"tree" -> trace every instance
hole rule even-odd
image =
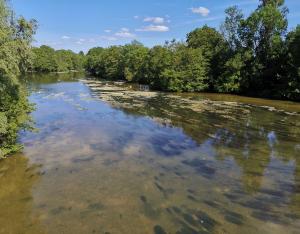
[[[144,47],[143,44],[140,43],[136,41],[131,42],[133,43],[124,46],[122,52],[123,56],[122,66],[123,64],[123,70],[124,76],[127,81],[139,81],[140,77],[140,70],[143,63],[146,57],[148,52],[148,48]]]
[[[152,88],[160,90],[166,90],[167,88],[167,84],[165,83],[165,79],[162,79],[162,72],[166,69],[171,68],[173,63],[173,58],[172,53],[168,48],[161,46],[156,46],[151,49],[148,53],[141,69],[142,71],[141,83],[149,84]]]
[[[284,43],[283,39],[286,33],[287,25],[287,19],[286,17],[288,10],[283,6],[284,2],[283,0],[263,0],[256,10],[245,20],[242,22],[240,31],[241,35],[243,49],[243,53],[249,55],[245,61],[246,65],[249,69],[245,71],[242,86],[243,91],[249,90],[262,92],[266,95],[270,96],[272,92],[276,91],[277,84],[281,82],[283,68],[281,63],[284,56]]]
[[[96,76],[104,73],[104,68],[102,62],[102,55],[104,52],[104,48],[98,47],[96,47],[89,50],[86,56],[86,58],[84,66],[85,70],[89,72],[91,74]]]
[[[37,26],[35,20],[27,21],[23,18],[15,18],[13,12],[8,7],[5,0],[0,0],[0,158],[17,150],[21,147],[16,142],[17,134],[19,130],[27,127],[30,119],[28,113],[32,110],[32,106],[28,102],[26,94],[23,88],[16,77],[21,73],[26,71],[31,61],[31,57],[32,53],[30,45],[33,39],[32,37],[35,32]]]
[[[53,48],[44,45],[39,48],[33,48],[34,57],[32,69],[35,71],[42,72],[54,72],[58,70],[58,65],[56,59],[55,51]]]
[[[189,48],[179,43],[173,52],[174,62],[170,68],[165,69],[162,73],[162,78],[163,82],[166,86],[165,89],[169,91],[183,92],[197,92],[207,90],[208,86],[208,64],[205,58],[201,49]]]
[[[39,72],[62,72],[75,71],[79,71],[83,69],[84,61],[84,55],[80,54],[77,54],[70,50],[57,50],[57,51],[50,47],[45,45],[42,46],[38,48],[33,48],[34,56],[35,54],[34,61],[32,66],[32,70]]]
[[[225,39],[227,42],[231,50],[231,52],[235,52],[237,50],[241,47],[241,39],[239,33],[239,31],[241,27],[241,23],[244,17],[242,12],[237,6],[233,6],[226,9],[225,12],[226,16],[225,21],[221,26],[221,30]]]
[[[154,89],[179,92],[208,91],[243,94],[266,97],[299,100],[299,42],[300,26],[286,36],[287,32],[287,9],[284,5],[284,0],[260,0],[258,8],[245,18],[242,12],[236,5],[225,10],[226,17],[224,22],[221,26],[221,32],[206,25],[191,32],[187,35],[186,43],[179,43],[174,40],[168,42],[163,46],[155,46],[149,49],[136,41],[124,46],[115,46],[107,48],[94,48],[89,51],[86,57],[85,67],[88,72],[106,79],[121,79],[150,85]]]
[[[295,100],[300,101],[300,25],[298,25],[295,30],[292,31],[288,33],[286,40],[287,52],[288,53],[287,57],[287,62],[286,71],[288,79],[288,82],[286,82],[286,86],[284,90],[285,92],[285,96],[286,98]]]
[[[223,72],[224,62],[226,61],[227,57],[228,50],[228,46],[223,37],[221,33],[219,33],[216,29],[209,27],[206,25],[201,28],[196,29],[187,35],[187,41],[188,47],[193,48],[200,48],[202,51],[204,56],[208,61],[210,66],[209,73],[209,86],[210,90],[214,90],[214,84],[219,77]]]

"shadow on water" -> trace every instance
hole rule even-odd
[[[40,73],[35,73],[27,74],[24,78],[24,80],[22,76],[22,80],[26,82],[27,85],[39,85],[55,84],[61,82],[76,82],[80,79],[84,78],[85,76],[85,74],[81,72],[71,72],[69,73],[44,73],[46,74]]]

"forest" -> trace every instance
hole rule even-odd
[[[222,93],[230,93],[278,99],[300,100],[300,25],[288,32],[288,22],[287,18],[288,10],[284,5],[284,0],[265,0],[246,18],[240,9],[235,6],[226,9],[226,18],[219,30],[206,25],[187,34],[186,41],[182,42],[171,41],[162,46],[158,45],[150,49],[135,41],[129,45],[106,48],[93,48],[86,55],[85,69],[90,73],[105,79],[123,79],[150,85],[153,89],[176,92],[198,92],[202,91]]]
[[[89,50],[85,57],[82,51],[78,54],[71,51],[61,50],[56,51],[47,46],[32,49],[35,55],[32,70],[40,72],[55,72],[85,69],[89,73],[102,79],[117,80],[123,80],[150,85],[151,89],[175,92],[205,92],[228,93],[277,99],[300,100],[300,25],[289,31],[287,18],[288,10],[284,4],[284,0],[263,0],[255,11],[246,17],[238,7],[234,6],[225,10],[226,18],[219,30],[205,25],[188,33],[185,41],[179,41],[174,40],[168,41],[163,45],[157,45],[152,48],[148,48],[138,41],[122,46],[112,46],[108,48],[95,47]]]

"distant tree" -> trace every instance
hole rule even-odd
[[[58,70],[58,65],[56,59],[55,51],[53,48],[44,45],[39,48],[33,48],[34,57],[32,69],[39,72],[54,72]]]
[[[148,52],[148,48],[144,47],[143,44],[142,44],[137,41],[134,41],[130,44],[125,45],[122,49],[122,59],[123,59],[122,63],[124,76],[127,81],[137,81],[140,79],[140,75],[141,67],[146,57]]]
[[[93,75],[99,76],[99,75],[104,73],[104,66],[102,60],[102,56],[104,52],[105,49],[100,47],[96,47],[89,50],[86,56],[85,64],[84,66],[86,71]]]
[[[103,59],[102,62],[104,66],[104,74],[102,74],[103,78],[114,80],[123,79],[124,77],[124,75],[122,67],[122,48],[119,46],[114,46],[110,47],[105,50],[104,51],[102,59]]]
[[[93,48],[87,54],[85,60],[85,67],[88,72],[106,79],[122,79],[150,85],[154,89],[170,91],[188,92],[197,91],[209,91],[242,94],[275,98],[285,98],[299,101],[299,36],[300,32],[299,26],[287,35],[287,9],[284,5],[284,0],[260,0],[258,7],[246,18],[238,7],[234,6],[225,10],[226,17],[220,31],[206,25],[191,32],[187,35],[186,43],[180,43],[173,40],[166,42],[164,46],[155,46],[149,50],[136,40],[124,46],[115,46],[107,48]]]
[[[196,29],[187,35],[187,41],[188,47],[193,48],[198,48],[202,50],[204,57],[208,60],[210,67],[208,74],[209,74],[209,86],[210,90],[215,90],[214,84],[219,78],[224,71],[223,69],[225,61],[226,61],[228,52],[228,45],[224,39],[221,33],[219,33],[216,29],[209,27],[206,25],[201,28]]]
[[[171,46],[173,54],[174,60],[171,66],[163,71],[161,76],[166,90],[170,91],[183,92],[194,92],[203,91],[208,89],[208,63],[203,55],[203,51],[200,49],[188,48],[182,44],[176,44],[175,46]]]
[[[172,67],[174,59],[172,55],[172,53],[168,48],[161,46],[156,46],[149,50],[148,55],[147,55],[143,64],[142,69],[141,67],[142,73],[141,82],[147,84],[149,84],[152,88],[160,90],[166,90],[167,88],[167,83],[165,83],[165,79],[162,79],[162,73],[167,69]]]
[[[32,66],[32,70],[40,72],[60,72],[75,71],[79,71],[83,69],[84,61],[84,55],[80,54],[77,54],[70,50],[59,50],[55,51],[53,48],[44,45],[38,48],[33,48],[34,56],[35,54],[34,61]]]

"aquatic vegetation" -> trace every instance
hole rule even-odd
[[[166,230],[165,232],[164,230],[161,226],[157,225],[154,227],[154,234],[167,234]]]
[[[266,100],[250,99],[251,105],[235,96],[224,96],[222,101],[219,96],[201,94],[149,94],[138,91],[135,97],[135,88],[123,83],[119,84],[88,80],[78,80],[70,73],[69,81],[65,74],[61,81],[51,75],[44,82],[36,77],[28,85],[31,91],[31,100],[36,103],[38,109],[32,114],[40,131],[35,133],[25,132],[21,135],[20,142],[25,144],[24,152],[30,160],[22,170],[27,171],[17,176],[8,172],[8,168],[17,167],[11,165],[5,160],[0,163],[0,179],[2,187],[11,188],[13,184],[18,185],[25,178],[27,182],[19,188],[26,192],[16,192],[11,199],[4,190],[6,203],[0,203],[0,211],[17,201],[16,206],[11,208],[12,213],[16,208],[21,215],[15,216],[11,213],[7,213],[7,219],[0,218],[1,228],[6,231],[11,227],[7,220],[15,217],[20,225],[13,228],[19,233],[29,230],[33,233],[41,233],[40,224],[47,231],[63,232],[106,233],[176,233],[180,234],[193,233],[246,233],[254,230],[258,233],[283,233],[283,230],[291,232],[298,230],[299,211],[298,170],[297,146],[300,132],[298,130],[299,115],[290,115],[283,112],[300,112],[295,106],[276,102],[277,108],[271,111],[261,107],[266,105]],[[116,99],[109,97],[114,95],[115,90],[125,90],[132,98]],[[113,91],[102,91],[109,101],[101,101],[102,86]],[[73,107],[76,103],[89,111],[82,111]],[[23,157],[12,157],[17,163]],[[130,105],[133,100],[139,107]],[[56,107],[55,114],[51,108],[54,104]],[[22,214],[22,209],[26,213],[26,219]],[[96,91],[89,87],[91,82]],[[32,168],[32,164],[39,165]]]
[[[211,178],[215,173],[215,169],[207,165],[208,163],[207,161],[198,159],[194,159],[190,161],[185,160],[183,161],[182,162],[182,163],[192,167],[195,168],[195,169],[197,172],[205,177]]]

